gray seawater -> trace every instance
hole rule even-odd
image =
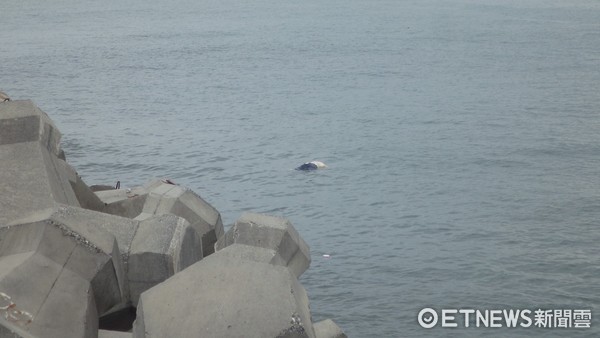
[[[310,296],[314,321],[332,317],[351,337],[508,336],[599,336],[600,282],[600,2],[579,0],[477,1],[394,0],[216,1],[22,0],[3,4],[0,13],[0,88],[16,98],[31,98],[54,119],[64,135],[63,144],[69,160],[89,184],[139,185],[154,177],[167,177],[196,191],[217,208],[228,225],[246,210],[287,216],[311,247],[313,264],[301,279]],[[417,314],[423,307],[490,309],[592,309],[592,329],[424,329],[417,324]],[[314,159],[325,161],[330,169],[307,173],[292,170],[297,164]]]

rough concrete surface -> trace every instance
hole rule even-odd
[[[274,257],[269,263],[286,266],[298,277],[311,265],[310,249],[290,222],[284,218],[261,214],[253,213],[244,213],[235,223],[224,236],[219,239],[215,245],[217,251],[230,245],[236,243],[259,247],[275,251]]]
[[[133,333],[127,332],[113,331],[107,330],[99,330],[98,334],[98,338],[131,338]]]
[[[34,211],[51,207],[56,203],[62,203],[77,206],[81,206],[69,180],[72,174],[63,160],[59,158],[61,134],[47,115],[38,108],[30,101],[7,101],[0,104],[0,160],[0,182],[2,182],[2,195],[9,197],[0,199],[0,227],[24,214]]]
[[[61,134],[46,113],[42,111],[30,100],[15,100],[17,101],[4,102],[0,107],[0,145],[22,143],[37,141],[41,144],[52,154],[58,157],[60,150],[60,144]]]
[[[3,272],[0,281],[0,290],[12,300],[17,307],[31,316],[31,320],[20,325],[30,333],[43,337],[86,337],[95,336],[98,329],[98,314],[123,301],[118,274],[120,257],[115,237],[85,224],[64,222],[54,215],[69,211],[60,207],[49,215],[47,210],[39,215],[41,220],[35,222],[16,224],[0,228],[0,268]]]
[[[155,285],[163,281],[196,262],[202,258],[202,248],[198,234],[185,219],[172,215],[160,215],[141,221],[131,245],[129,260],[128,278],[131,294],[131,299],[133,306],[137,304],[140,294]]]
[[[95,192],[95,195],[104,203],[103,212],[119,216],[135,219],[141,213],[148,194],[143,188],[139,187],[130,190],[122,189],[113,189]]]
[[[198,233],[202,241],[203,252],[203,256],[207,256],[214,252],[214,244],[219,237],[223,235],[223,226],[219,212],[203,199],[192,191],[184,187],[169,183],[165,180],[154,179],[142,187],[148,192],[142,211],[135,219],[143,220],[153,215],[172,214],[181,217],[187,220]]]
[[[214,252],[214,244],[224,233],[223,226],[219,212],[197,194],[187,188],[171,183],[167,180],[153,179],[143,186],[130,189],[114,189],[94,192],[105,205],[104,212],[138,220],[144,220],[157,215],[164,215],[169,214],[181,217],[188,221],[201,238],[203,250],[203,256],[207,256]]]
[[[129,189],[107,186],[107,190],[97,191],[89,187],[66,161],[66,156],[60,145],[61,134],[48,116],[30,101],[8,101],[0,103],[0,337],[49,338],[78,337],[86,338],[159,337],[300,337],[337,338],[346,336],[331,319],[312,325],[307,293],[297,279],[310,265],[309,247],[287,219],[246,212],[225,235],[220,213],[196,193],[169,180],[152,180],[143,186]]]
[[[143,293],[138,304],[137,318],[134,327],[134,337],[164,337],[169,336],[186,337],[315,337],[311,321],[308,298],[304,289],[293,274],[285,267],[251,261],[240,261],[222,253],[230,248],[226,248],[198,262],[151,289]]]

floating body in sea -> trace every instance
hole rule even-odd
[[[321,169],[327,168],[327,167],[324,162],[318,161],[310,161],[312,162],[307,162],[303,164],[296,168],[296,170],[300,170],[307,171]]]

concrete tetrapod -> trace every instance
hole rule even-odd
[[[130,218],[137,218],[142,212],[148,193],[143,187],[137,187],[132,189],[113,189],[100,191],[96,191],[95,194],[104,204],[103,212],[114,215]]]
[[[251,213],[244,213],[235,223],[224,236],[220,238],[215,245],[215,250],[218,251],[232,244],[242,244],[264,248],[273,252],[272,257],[267,263],[286,266],[298,277],[310,266],[311,259],[310,254],[310,249],[289,221],[284,218],[261,214]]]
[[[120,289],[123,300],[118,307],[126,306],[130,302],[135,307],[141,293],[152,286],[165,280],[173,274],[202,259],[202,247],[196,231],[182,218],[172,215],[159,215],[140,221],[75,207],[63,206],[60,212],[54,212],[51,216],[52,221],[70,225],[85,224],[85,226],[96,231],[109,233],[115,237],[121,257],[115,262],[120,265],[116,270],[121,282]]]
[[[99,315],[123,301],[124,279],[119,250],[115,237],[107,232],[70,216],[70,212],[77,208],[66,206],[60,206],[54,209],[44,210],[0,229],[0,290],[6,302],[11,302],[10,309],[18,309],[13,321],[35,336],[46,337],[93,337],[97,336]]]
[[[172,215],[161,215],[152,217],[140,222],[139,226],[132,241],[129,256],[128,278],[132,304],[136,307],[141,293],[172,276],[182,270],[202,259],[202,247],[200,239],[197,233],[185,219]]]
[[[214,252],[214,245],[217,239],[223,235],[224,231],[220,215],[218,211],[198,195],[189,189],[163,180],[155,179],[141,187],[134,188],[129,191],[120,189],[116,190],[99,191],[95,193],[106,205],[105,212],[117,215],[143,220],[157,215],[172,214],[183,218],[189,222],[201,238],[203,251],[203,256],[207,256]]]
[[[80,206],[85,209],[103,212],[105,208],[104,204],[98,197],[87,185],[78,174],[73,167],[71,167],[65,160],[61,160],[57,162],[59,166],[62,166],[62,172],[66,174],[68,180]]]
[[[65,162],[59,158],[61,134],[47,115],[38,108],[30,101],[7,101],[0,105],[0,180],[2,184],[2,196],[0,196],[0,227],[24,215],[34,211],[52,207],[57,203],[79,206],[79,202],[68,179],[69,173],[65,172]]]
[[[284,267],[250,260],[237,259],[225,253],[230,250],[236,250],[244,245],[233,245],[205,258],[158,285],[143,293],[138,304],[136,320],[134,324],[133,336],[138,338],[157,337],[316,337],[311,322],[308,298],[304,289],[290,270]]]
[[[133,319],[133,306],[138,306],[133,335],[139,337],[162,336],[185,337],[209,336],[224,337],[336,337],[339,332],[326,320],[313,328],[306,292],[297,279],[310,265],[310,249],[286,219],[256,214],[244,214],[225,236],[220,214],[197,194],[168,180],[155,180],[139,188],[93,192],[67,162],[60,146],[60,133],[48,116],[30,101],[8,101],[0,104],[0,177],[2,192],[0,196],[0,337],[120,337],[132,334],[116,332]],[[99,316],[103,330],[99,331]]]
[[[42,111],[30,100],[19,100],[6,102],[0,106],[0,145],[34,142],[38,142],[52,154],[58,157],[60,152],[60,144],[61,134],[47,114]]]

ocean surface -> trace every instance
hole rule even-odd
[[[197,192],[220,211],[227,227],[246,210],[288,217],[312,249],[312,267],[300,278],[309,295],[314,322],[331,317],[351,337],[540,336],[600,336],[600,316],[600,2],[588,0],[478,0],[374,0],[234,1],[224,0],[140,1],[22,0],[3,3],[0,13],[0,88],[16,99],[31,99],[50,115],[62,132],[67,158],[88,184],[114,184],[119,179],[123,187],[138,186],[155,177],[168,178]],[[591,329],[505,328],[422,328],[416,319],[420,309],[591,309]],[[300,173],[292,168],[311,159],[328,163],[327,170]]]

